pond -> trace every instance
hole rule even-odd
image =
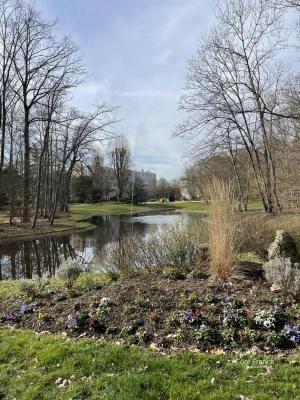
[[[6,241],[0,245],[0,280],[45,277],[51,277],[56,275],[62,262],[68,258],[76,258],[90,264],[95,258],[100,256],[104,246],[130,236],[137,235],[143,238],[150,234],[157,232],[164,227],[170,226],[179,223],[188,224],[202,217],[201,214],[191,213],[187,214],[174,211],[160,212],[153,213],[135,214],[130,216],[126,215],[107,215],[92,217],[91,221],[94,227],[88,230],[27,239],[22,239]]]

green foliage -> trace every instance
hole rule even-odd
[[[40,311],[39,310],[38,316],[38,320],[41,322],[46,322],[50,320],[50,316],[48,312]]]
[[[22,280],[24,281],[20,281],[20,289],[21,293],[24,293],[27,297],[34,298],[38,293],[38,289],[36,284],[34,281],[26,280]]]
[[[193,292],[188,294],[184,293],[181,293],[179,299],[179,308],[184,309],[188,308],[198,302],[198,297],[196,293]]]
[[[80,264],[74,260],[69,259],[63,262],[59,270],[59,275],[61,279],[65,282],[66,286],[68,289],[72,289],[76,280],[77,280],[83,271],[82,268]]]
[[[182,312],[176,311],[174,311],[170,313],[166,320],[166,324],[170,326],[179,326],[180,324],[180,319]]]
[[[131,315],[135,313],[136,311],[136,307],[134,305],[130,304],[124,304],[123,309],[123,314],[126,315]]]
[[[73,177],[71,183],[71,195],[73,199],[77,202],[82,203],[92,202],[94,194],[92,188],[93,190],[93,178],[89,176],[82,175],[77,177]]]
[[[180,279],[184,279],[186,276],[180,269],[172,267],[166,267],[168,268],[164,268],[162,272],[163,277],[174,280]]]

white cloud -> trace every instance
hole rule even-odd
[[[179,120],[177,105],[184,82],[186,60],[194,53],[198,36],[205,31],[211,21],[216,0],[105,0],[89,0],[88,8],[86,0],[72,0],[72,8],[69,0],[37,0],[44,16],[53,19],[58,16],[61,24],[60,33],[70,36],[84,54],[91,75],[85,84],[74,91],[74,104],[86,110],[102,100],[121,107],[120,116],[122,120],[117,129],[128,136],[133,150],[136,166],[140,168],[151,169],[159,175],[173,178],[181,174],[183,167],[183,158],[184,148],[181,142],[172,138],[172,131]]]

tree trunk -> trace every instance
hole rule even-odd
[[[24,114],[25,112],[24,119],[24,167],[23,190],[23,203],[22,222],[25,223],[30,222],[30,152],[29,129],[29,110],[25,107]]]

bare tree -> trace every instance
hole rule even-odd
[[[98,106],[95,111],[85,114],[79,113],[73,110],[70,115],[67,122],[64,126],[62,132],[62,138],[58,158],[60,162],[57,172],[56,182],[53,190],[54,195],[49,219],[50,225],[53,225],[59,199],[61,204],[61,211],[66,210],[68,205],[70,184],[72,173],[76,164],[81,161],[85,151],[90,150],[93,144],[100,141],[106,140],[112,137],[109,127],[116,122],[113,117],[113,112],[116,110],[105,103]]]
[[[177,134],[188,137],[200,137],[200,143],[203,148],[212,150],[228,143],[237,142],[247,151],[254,174],[257,187],[266,212],[282,209],[277,191],[276,164],[273,156],[272,139],[272,124],[274,116],[285,118],[277,110],[280,93],[284,91],[285,79],[285,68],[275,62],[278,53],[286,47],[286,43],[282,23],[283,11],[269,6],[268,2],[263,0],[226,0],[217,10],[215,27],[201,41],[196,55],[189,61],[186,87],[189,93],[182,98],[181,108],[189,113],[189,119],[178,127]],[[206,139],[203,138],[204,131]]]
[[[124,136],[119,136],[121,137],[116,138],[111,146],[109,150],[109,157],[115,178],[117,187],[117,195],[118,201],[121,201],[122,197],[125,192],[126,188],[129,178],[129,170],[131,159],[129,144],[127,140],[126,140]]]
[[[2,0],[0,3],[0,128],[1,132],[0,141],[0,183],[4,164],[5,152],[6,134],[8,122],[7,121],[7,117],[15,102],[15,97],[11,89],[11,85],[13,84],[14,76],[13,61],[17,51],[18,45],[18,39],[19,37],[17,29],[17,25],[19,21],[18,14],[18,5],[8,0]]]
[[[50,92],[64,89],[68,89],[77,85],[83,70],[75,47],[67,38],[59,43],[53,36],[54,25],[45,23],[34,8],[25,5],[21,10],[22,16],[18,29],[19,40],[18,51],[14,59],[14,64],[17,80],[17,84],[12,88],[23,106],[23,128],[24,150],[24,172],[23,195],[23,213],[22,218],[23,222],[28,222],[30,218],[30,139],[31,134],[30,129],[31,125],[34,121],[33,112],[34,108],[48,96]]]

